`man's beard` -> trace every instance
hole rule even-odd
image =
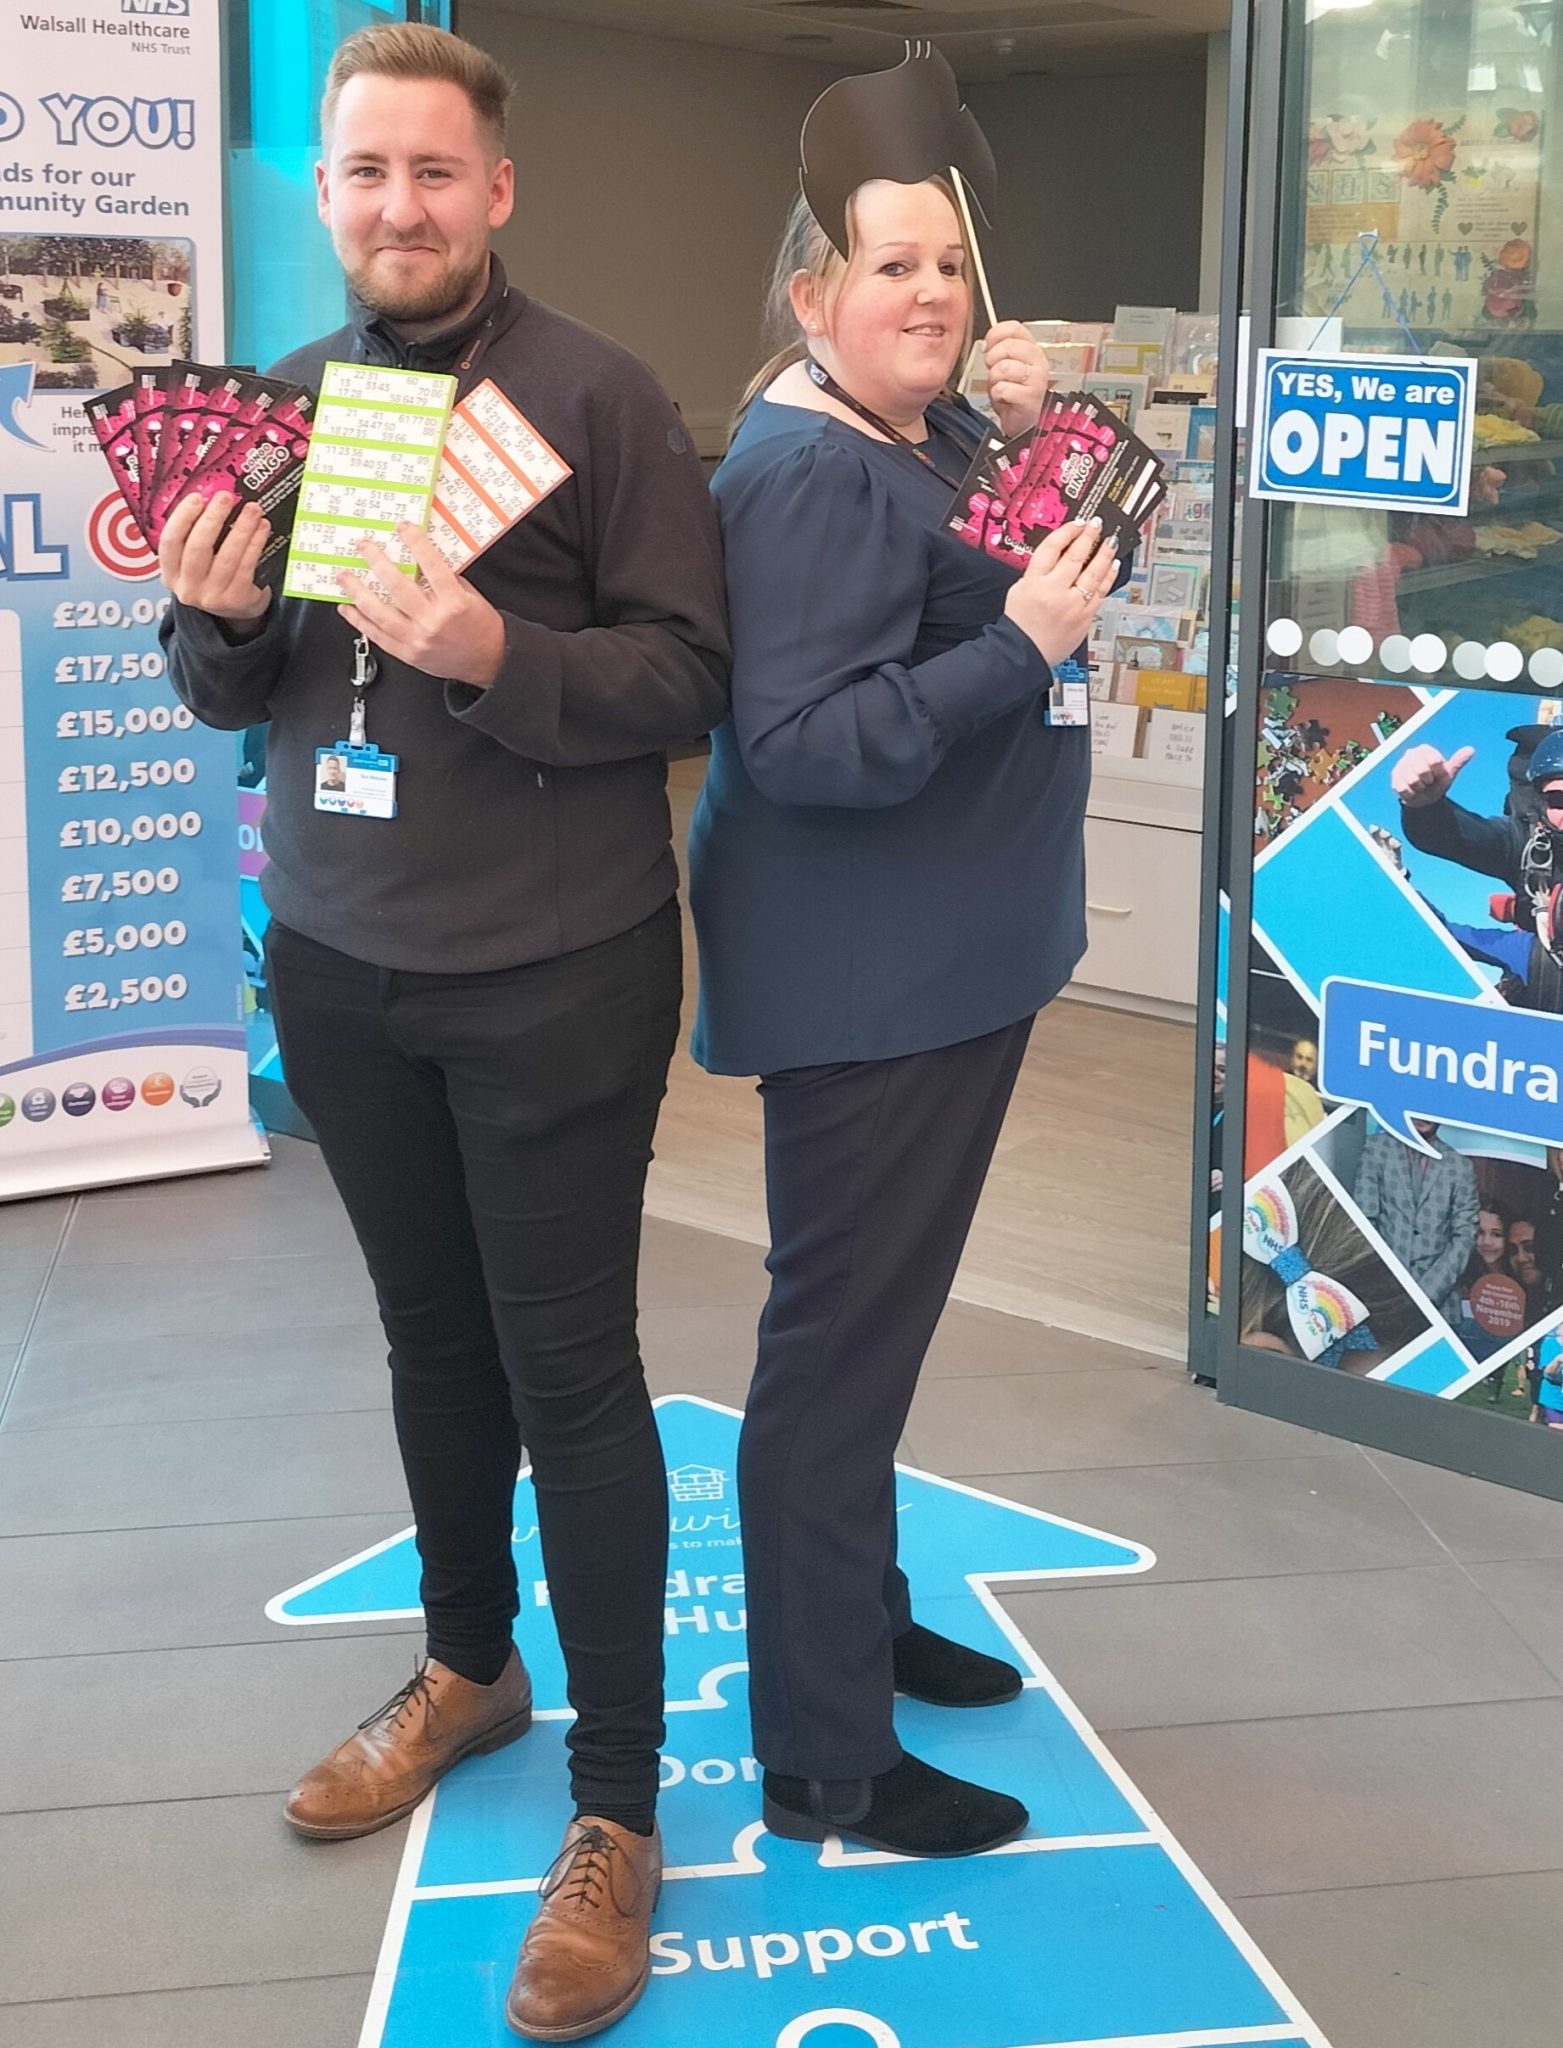
[[[485,247],[473,267],[458,275],[448,264],[434,277],[421,281],[410,279],[399,286],[393,281],[373,276],[373,267],[379,251],[359,266],[344,266],[350,287],[363,304],[372,312],[394,322],[422,324],[455,314],[474,296],[489,269],[489,253]]]

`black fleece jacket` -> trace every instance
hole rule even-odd
[[[353,819],[314,810],[315,749],[346,737],[353,633],[330,603],[274,598],[260,636],[234,645],[210,615],[174,604],[163,629],[175,691],[204,723],[227,730],[268,723],[265,898],[276,918],[313,939],[383,968],[440,973],[485,972],[571,952],[624,932],[658,909],[677,889],[665,787],[665,749],[702,736],[725,715],[729,651],[715,517],[699,465],[672,405],[646,368],[618,344],[509,287],[495,257],[487,295],[472,315],[449,332],[407,345],[353,300],[351,325],[282,359],[273,372],[316,387],[325,361],[351,359],[459,373],[459,394],[493,378],[575,473],[469,568],[469,582],[504,614],[506,645],[500,673],[488,690],[439,680],[384,655],[367,700],[369,738],[400,759],[395,820]]]

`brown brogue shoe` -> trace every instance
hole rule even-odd
[[[413,1679],[298,1783],[285,1804],[284,1817],[295,1831],[314,1840],[344,1840],[372,1833],[408,1815],[444,1773],[467,1757],[500,1749],[526,1732],[532,1720],[532,1685],[514,1646],[504,1672],[487,1687],[466,1680],[437,1661],[426,1659],[417,1666]]]
[[[510,2028],[528,2039],[551,2042],[573,2041],[606,2029],[631,2009],[643,1992],[650,1972],[649,1929],[661,1882],[662,1860],[659,1833],[644,1837],[603,1819],[584,1815],[571,1822],[560,1854],[540,1885],[538,1909],[524,1939],[505,2009]]]

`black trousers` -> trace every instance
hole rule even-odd
[[[1031,1018],[979,1039],[899,1059],[792,1070],[762,1079],[772,1287],[760,1324],[758,1361],[741,1436],[739,1462],[755,1756],[768,1770],[813,1779],[853,1778],[888,1771],[902,1755],[893,1727],[892,1639],[911,1626],[910,1597],[896,1558],[894,1458],[926,1350],[947,1299],[1030,1034]]]
[[[570,1734],[573,1792],[584,1809],[609,1812],[654,1801],[661,1739],[667,1502],[664,1466],[636,1338],[636,1281],[645,1173],[679,1018],[682,971],[678,907],[672,902],[636,929],[578,953],[501,972],[453,976],[383,971],[272,924],[267,952],[286,1082],[314,1129],[369,1266],[390,1348],[395,1424],[417,1525],[429,1654],[484,1683],[506,1657],[519,1601],[511,1540],[513,1494],[523,1441],[532,1458],[541,1546],[576,1719]]]

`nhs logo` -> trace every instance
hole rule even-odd
[[[190,10],[189,0],[121,0],[121,14],[188,18]]]

